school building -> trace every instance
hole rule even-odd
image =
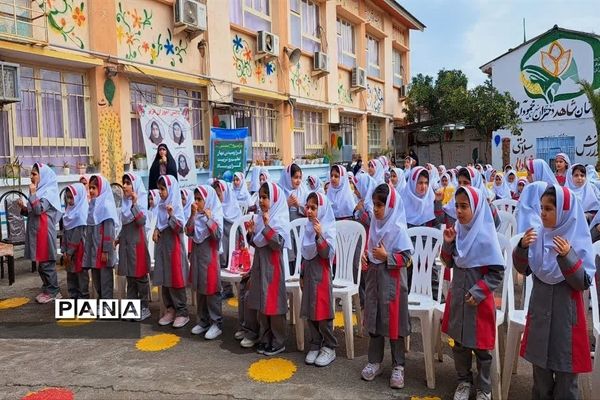
[[[0,0],[0,110],[0,165],[17,160],[27,167],[37,160],[55,166],[63,183],[76,180],[83,169],[96,165],[112,181],[118,181],[129,158],[145,151],[136,105],[148,103],[164,106],[188,107],[197,168],[208,167],[210,126],[250,127],[254,159],[276,164],[304,158],[303,162],[313,164],[334,148],[338,156],[379,154],[391,147],[394,122],[402,119],[402,105],[410,72],[410,30],[424,30],[424,25],[394,0]],[[12,169],[2,168],[5,178]]]

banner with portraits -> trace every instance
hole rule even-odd
[[[149,176],[152,176],[151,170],[162,169],[170,174],[176,173],[180,188],[192,188],[197,186],[197,182],[192,133],[189,121],[189,108],[162,107],[149,104],[139,104],[138,109],[148,163]],[[166,155],[157,155],[159,145],[164,145],[167,149]]]

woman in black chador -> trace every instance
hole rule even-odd
[[[149,190],[157,189],[157,182],[160,176],[165,175],[171,175],[177,178],[177,166],[175,161],[167,147],[166,144],[159,144],[156,155],[154,160],[151,166],[149,174]]]

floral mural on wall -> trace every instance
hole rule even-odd
[[[160,58],[166,60],[173,67],[184,62],[184,58],[187,54],[189,41],[185,35],[180,35],[179,39],[174,38],[172,31],[168,28],[163,32],[154,32],[153,21],[153,14],[151,10],[145,9],[138,11],[135,7],[133,10],[129,9],[124,9],[120,1],[116,15],[117,27],[117,37],[119,44],[126,44],[126,59],[147,62],[151,64],[157,64]],[[147,39],[149,30],[151,39]]]
[[[367,108],[374,111],[379,112],[383,112],[383,105],[384,101],[383,88],[378,86],[375,86],[369,83],[367,85]]]
[[[339,102],[344,104],[351,105],[353,104],[353,94],[350,89],[343,84],[344,77],[340,74],[338,76],[338,98]]]
[[[252,49],[249,42],[236,34],[232,40],[233,60],[233,64],[235,68],[237,77],[240,83],[247,84],[249,79],[254,76],[258,83],[265,83],[269,78],[269,83],[272,83],[272,78],[275,74],[276,70],[275,64],[271,61],[265,64],[261,61],[254,61],[254,57]]]
[[[297,93],[309,97],[319,90],[319,79],[314,78],[308,73],[302,73],[299,61],[291,71],[291,75],[290,79],[292,87]]]
[[[39,8],[46,11],[47,19],[50,31],[62,37],[66,43],[70,43],[81,49],[85,49],[85,44],[81,37],[80,30],[85,27],[86,22],[85,5],[83,1],[77,2],[73,0],[36,0]]]

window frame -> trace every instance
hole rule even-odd
[[[356,32],[355,25],[347,19],[337,16],[336,19],[336,33],[338,49],[338,64],[350,68],[357,66],[357,56],[356,52],[357,48],[356,43]],[[344,43],[344,37],[343,26],[350,28],[350,32],[351,36],[350,40],[345,41],[351,43],[352,47],[352,52],[345,50],[343,45]],[[349,57],[353,60],[353,64],[349,65],[345,63],[344,56]]]
[[[310,52],[321,51],[321,41],[319,37],[311,35],[304,30],[306,16],[303,11],[305,6],[309,8],[311,7],[316,9],[316,34],[319,34],[318,30],[321,25],[321,8],[318,2],[311,0],[290,0],[297,2],[299,11],[294,11],[292,8],[290,3],[289,30],[290,43],[293,45],[298,47],[304,51]],[[293,18],[297,18],[299,23],[300,35],[300,43],[294,43],[293,40],[294,35],[293,28],[294,26],[292,22]],[[308,46],[304,46],[305,40],[314,43],[313,47]]]
[[[344,145],[352,145],[353,152],[358,149],[358,117],[353,116],[349,115],[340,115],[340,119],[341,129],[347,130],[349,127],[350,131],[350,135],[351,143],[347,143],[346,136],[348,132],[344,131],[343,136],[343,141]]]
[[[379,39],[367,33],[365,38],[366,40],[366,53],[367,75],[369,77],[373,77],[381,80],[382,75],[381,58],[381,44]],[[372,52],[369,51],[369,47],[372,42],[376,43],[375,44],[376,54],[376,63],[372,64],[369,58]],[[372,73],[375,69],[378,73]]]
[[[379,151],[383,148],[382,140],[383,128],[383,123],[380,119],[367,117],[367,127],[368,149],[368,153],[373,154]],[[376,141],[373,139],[377,139]]]
[[[231,23],[239,25],[247,29],[255,31],[261,30],[247,25],[246,17],[246,13],[253,15],[253,16],[262,20],[268,24],[267,31],[272,31],[273,22],[271,14],[272,12],[272,5],[271,0],[265,0],[267,6],[268,12],[267,14],[259,10],[254,7],[254,0],[250,0],[252,5],[248,5],[246,0],[230,0],[233,2],[238,2],[239,5],[238,8],[241,9],[241,21],[237,22],[231,18],[231,12],[229,18]],[[234,7],[231,4],[230,7]]]
[[[294,146],[294,152],[298,156],[303,156],[320,153],[324,148],[324,113],[318,110],[301,108],[294,108],[293,113],[294,125],[292,129],[294,136],[294,145],[296,144],[297,135],[302,137],[301,138],[303,148],[299,149]]]
[[[394,48],[392,50],[392,76],[393,86],[398,88],[404,85],[404,71],[402,58],[403,54],[402,52]],[[397,61],[396,58],[398,59],[399,63],[399,69],[397,73],[396,69]],[[401,83],[399,85],[397,80]]]

